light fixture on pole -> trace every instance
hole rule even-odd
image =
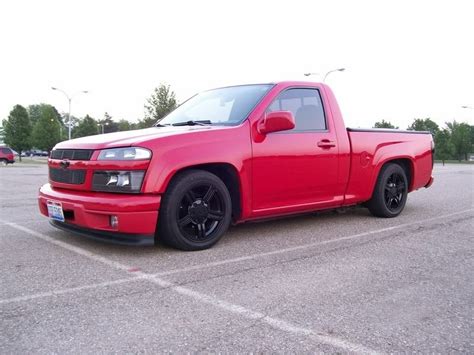
[[[76,92],[74,95],[70,96],[63,90],[55,87],[50,88],[53,90],[62,92],[66,97],[68,101],[69,106],[68,117],[68,138],[70,141],[71,137],[72,126],[71,119],[71,102],[74,97],[79,94],[84,93],[84,94],[89,92],[87,90]]]
[[[324,77],[322,82],[325,82],[327,77],[330,73],[337,72],[337,71],[342,72],[346,70],[345,68],[339,68],[337,69],[331,70],[325,73]],[[315,73],[309,72],[308,73],[304,73],[304,77],[305,76],[319,75],[319,73]]]
[[[468,109],[474,109],[474,107],[465,105],[464,105],[460,107],[463,107],[461,108]]]
[[[323,79],[323,82],[325,82],[328,75],[334,72],[341,72],[345,71],[345,68],[339,68],[337,69],[331,70],[326,73]]]

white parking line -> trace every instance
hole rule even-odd
[[[258,320],[278,330],[288,333],[308,337],[321,344],[325,344],[342,350],[345,352],[351,352],[365,354],[377,354],[381,353],[362,345],[353,343],[346,340],[325,334],[318,333],[310,329],[299,326],[283,320],[271,317],[259,312],[254,311],[250,309],[224,301],[215,297],[198,292],[186,287],[178,286],[175,285],[169,288],[182,295],[188,296],[194,299],[219,308],[234,314],[238,314],[244,318],[251,320]],[[159,280],[160,279],[154,278],[149,281]]]
[[[207,268],[240,262],[301,250],[341,241],[348,240],[405,227],[417,224],[420,224],[473,211],[474,209],[470,209],[461,211],[415,222],[402,224],[394,227],[390,227],[344,237],[318,242],[267,252],[260,253],[229,259],[177,269],[153,274],[143,273],[136,273],[136,268],[124,266],[127,272],[132,273],[136,277],[120,279],[115,281],[99,283],[71,288],[62,289],[34,294],[4,299],[0,299],[0,304],[19,302],[77,292],[84,290],[106,287],[110,285],[126,283],[146,279],[186,272]],[[14,228],[22,230],[29,234],[33,234],[30,229],[20,226],[13,222],[0,221],[0,225],[8,225]],[[74,248],[72,251],[76,252],[76,248],[66,243],[53,239],[55,245],[58,242],[61,247]],[[47,237],[49,242],[50,237],[45,236],[38,232],[37,237],[42,238]],[[168,287],[172,284],[166,284],[165,287]],[[84,251],[89,253],[80,248],[80,252]]]
[[[4,299],[0,299],[0,304],[4,304],[18,302],[64,294],[77,292],[102,287],[106,287],[110,285],[119,284],[157,277],[192,271],[218,266],[246,261],[301,250],[341,241],[348,240],[405,227],[466,213],[474,210],[474,209],[469,209],[450,214],[442,215],[435,218],[426,219],[411,223],[407,223],[392,227],[385,228],[354,235],[323,241],[267,252],[260,253],[198,265],[153,274],[141,273],[136,273],[136,268],[132,267],[124,266],[127,272],[132,273],[136,277],[120,279],[115,281],[92,284],[73,288],[62,289],[46,292]],[[22,230],[29,234],[32,234],[42,239],[46,237],[48,242],[51,242],[76,253],[77,248],[65,243],[36,232],[32,233],[33,231],[29,229],[12,222],[0,221],[0,225],[8,225],[14,228]],[[79,247],[79,253],[90,253],[80,248]]]
[[[344,237],[287,248],[274,251],[261,253],[184,268],[167,271],[155,274],[149,274],[141,272],[129,271],[135,269],[130,266],[109,259],[81,248],[66,243],[12,222],[0,221],[1,223],[39,238],[45,241],[80,255],[133,275],[135,277],[65,289],[40,293],[28,296],[22,296],[0,300],[0,304],[4,304],[60,295],[70,293],[140,280],[146,280],[185,296],[190,297],[203,303],[209,304],[251,320],[258,320],[267,324],[278,330],[309,337],[318,342],[330,345],[345,351],[367,353],[375,353],[375,351],[358,344],[355,344],[333,336],[316,333],[312,329],[304,328],[282,320],[267,316],[259,312],[221,300],[213,296],[207,295],[162,279],[158,276],[168,275],[244,261],[301,250],[327,244],[354,239],[366,236],[389,231],[458,215],[473,211],[474,209],[469,209],[461,211],[381,229],[366,232]]]
[[[28,301],[41,298],[54,296],[72,293],[85,290],[89,290],[99,288],[136,281],[145,279],[141,276],[130,278],[125,278],[112,281],[86,285],[82,286],[64,289],[56,290],[29,295],[21,296],[5,299],[0,299],[0,305],[5,304],[17,302]]]
[[[258,253],[240,257],[229,259],[203,264],[156,273],[155,276],[164,276],[207,268],[245,261],[252,260],[259,258],[282,254],[295,251],[304,250],[315,247],[363,237],[371,235],[399,229],[428,222],[435,221],[440,219],[454,216],[474,211],[474,209],[469,209],[461,211],[417,221],[398,225],[348,236],[305,244],[267,252]]]
[[[31,220],[25,221],[21,221],[21,224],[24,225],[29,225],[37,223],[44,223],[44,219],[33,219]],[[10,223],[18,223],[16,222],[10,222],[0,221],[0,226],[4,225],[8,225]]]
[[[96,261],[107,265],[120,270],[128,272],[132,267],[114,261],[99,255],[78,247],[74,246],[62,241],[53,238],[44,234],[40,233],[28,228],[12,222],[7,222],[4,224],[34,236],[45,241],[75,253]]]
[[[239,305],[233,304],[209,295],[193,290],[189,288],[177,285],[155,276],[138,271],[133,273],[137,277],[145,279],[162,287],[167,288],[177,293],[191,298],[195,300],[221,309],[233,314],[237,314],[242,317],[253,321],[258,320],[278,330],[293,334],[309,337],[319,343],[329,345],[347,352],[353,352],[371,354],[376,354],[377,352],[362,345],[353,343],[330,335],[318,333],[311,329],[302,327],[283,320],[267,316],[263,313],[257,312]],[[6,224],[11,227],[39,238],[45,241],[90,259],[107,265],[122,271],[129,272],[130,266],[108,259],[102,256],[55,239],[43,234],[11,222]]]

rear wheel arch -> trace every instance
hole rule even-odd
[[[386,160],[379,164],[375,174],[372,180],[372,189],[371,196],[372,196],[378,179],[384,167],[392,163],[397,164],[401,166],[405,172],[407,178],[408,184],[408,191],[410,192],[412,189],[414,177],[414,163],[412,159],[408,157],[402,157],[396,158]]]

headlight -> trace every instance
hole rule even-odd
[[[138,147],[129,147],[125,148],[118,148],[101,150],[97,159],[100,160],[147,160],[151,158],[151,151],[147,149]]]
[[[93,176],[92,187],[93,191],[113,192],[132,193],[139,193],[141,188],[141,187],[145,173],[145,171],[139,170],[134,171],[95,171]]]

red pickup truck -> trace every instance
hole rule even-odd
[[[264,218],[363,204],[377,217],[396,217],[404,209],[408,192],[432,185],[434,143],[429,132],[365,129],[346,129],[336,100],[330,88],[323,83],[293,82],[235,86],[205,91],[189,99],[151,128],[81,138],[59,143],[49,157],[49,182],[40,188],[39,209],[58,228],[99,239],[130,244],[152,244],[156,239],[181,250],[197,250],[209,248],[221,238],[231,224]]]

